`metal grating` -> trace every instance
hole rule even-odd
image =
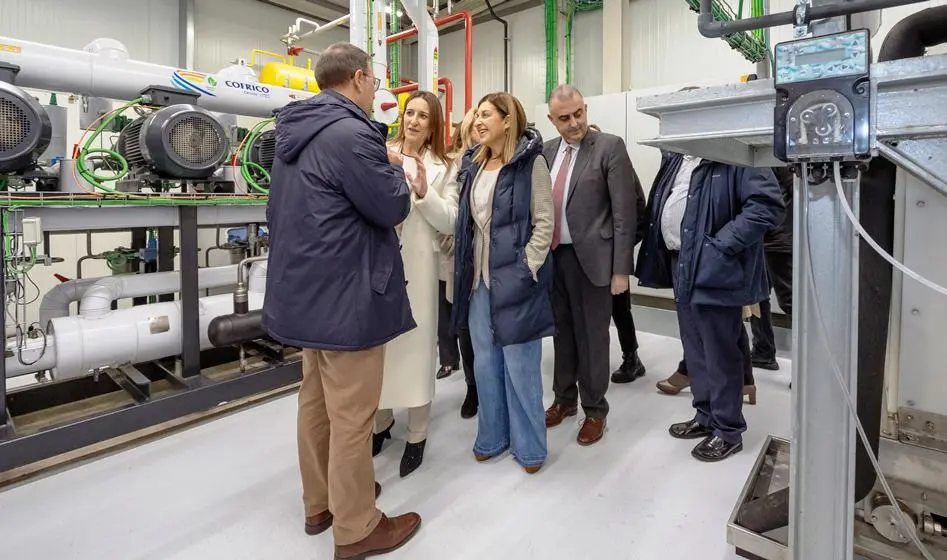
[[[8,98],[0,96],[0,152],[12,151],[22,145],[29,137],[32,127],[32,122],[18,105]]]
[[[272,169],[275,160],[276,152],[276,138],[275,131],[267,131],[260,136],[259,143],[259,164],[266,169]]]
[[[187,163],[204,166],[214,164],[219,158],[222,139],[213,123],[203,116],[192,115],[184,118],[173,125],[168,134],[168,141],[170,148],[176,155]]]

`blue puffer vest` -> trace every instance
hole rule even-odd
[[[538,272],[536,282],[526,262],[525,247],[531,236],[532,169],[536,158],[542,156],[542,139],[538,131],[527,129],[520,141],[513,157],[500,171],[493,199],[492,225],[490,231],[490,293],[492,328],[495,345],[504,346],[532,341],[556,334],[551,302],[552,274],[552,257],[551,252]],[[461,189],[455,237],[455,267],[452,321],[455,330],[467,330],[470,297],[473,286],[474,232],[475,228],[470,201],[474,181],[481,167],[471,159],[478,147],[473,147],[465,155],[457,178]]]

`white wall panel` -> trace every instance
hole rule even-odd
[[[195,69],[208,72],[215,72],[229,65],[232,60],[237,58],[250,59],[252,49],[260,49],[285,54],[285,46],[280,40],[297,18],[299,14],[253,0],[196,0],[195,11]],[[301,42],[300,46],[318,51],[333,43],[348,40],[348,29],[336,28]]]
[[[105,37],[117,39],[125,45],[133,58],[161,64],[176,64],[178,56],[178,0],[0,0],[0,34],[26,40],[80,49],[96,38]]]

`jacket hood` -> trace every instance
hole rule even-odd
[[[327,90],[309,99],[292,103],[283,108],[278,114],[276,125],[276,156],[287,164],[295,161],[306,146],[328,126],[342,119],[353,118],[360,120],[378,130],[359,107],[336,91]]]
[[[514,154],[509,163],[513,163],[525,157],[530,157],[542,153],[543,145],[543,140],[541,135],[537,129],[529,127],[525,130],[523,135],[520,139]]]

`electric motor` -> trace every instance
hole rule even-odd
[[[225,129],[211,113],[197,106],[184,104],[165,107],[135,121],[123,129],[117,144],[118,151],[127,161],[130,169],[150,169],[162,178],[179,179],[205,179],[210,177],[226,158],[230,149],[230,143]]]
[[[272,170],[276,155],[276,137],[275,130],[271,129],[259,134],[250,146],[249,155],[249,160],[259,165],[269,173]]]
[[[47,112],[34,98],[21,89],[7,82],[0,81],[0,173],[15,173],[29,170],[49,145],[52,134],[52,126]]]

